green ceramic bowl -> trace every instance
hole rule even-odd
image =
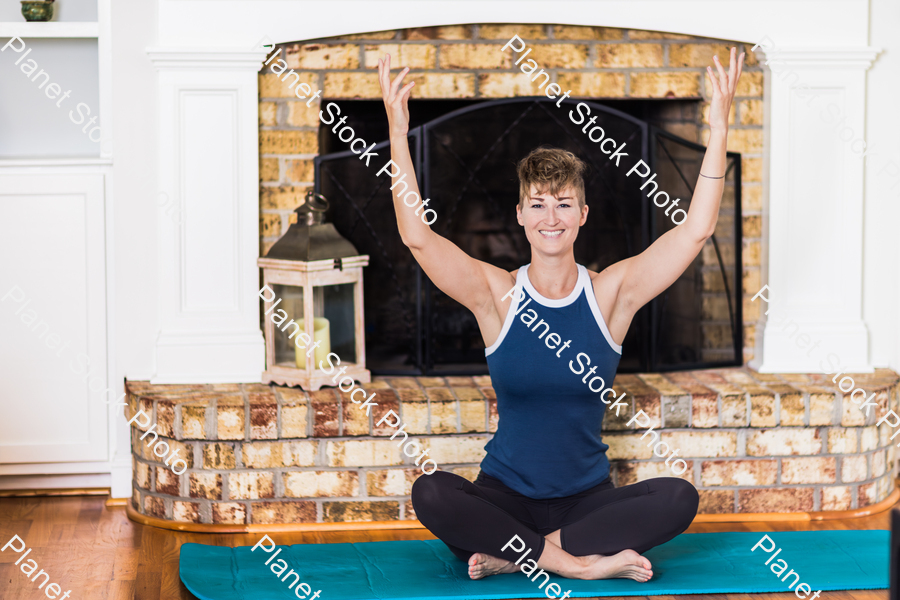
[[[27,21],[50,21],[53,15],[53,2],[46,0],[22,0],[22,13]]]

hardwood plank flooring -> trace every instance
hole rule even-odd
[[[227,546],[254,545],[260,534],[207,534],[174,532],[136,524],[127,519],[124,507],[106,508],[102,496],[70,496],[65,497],[42,497],[0,498],[0,547],[17,534],[33,550],[28,556],[50,575],[50,583],[58,583],[63,591],[72,590],[70,600],[195,600],[194,596],[181,583],[178,573],[179,548],[189,542]],[[889,529],[889,510],[866,518],[811,522],[710,523],[691,525],[689,533],[728,531],[766,532],[833,529]],[[427,530],[399,531],[320,532],[269,534],[279,544],[359,542],[434,538]],[[4,600],[28,600],[47,597],[13,564],[20,557],[9,549],[0,554],[0,597]],[[657,600],[786,600],[797,597],[791,592],[772,594],[713,594],[645,597]],[[827,591],[827,600],[887,600],[888,590]]]

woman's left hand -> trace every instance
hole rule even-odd
[[[707,67],[708,79],[712,93],[709,118],[710,127],[714,130],[719,129],[727,132],[728,126],[728,117],[735,93],[738,81],[742,72],[743,59],[745,55],[742,51],[736,61],[736,48],[732,47],[730,54],[729,69],[725,71],[717,56],[714,56],[714,62],[719,75],[715,75],[711,67]]]

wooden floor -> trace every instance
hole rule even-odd
[[[192,542],[225,546],[253,545],[260,538],[260,534],[201,534],[179,533],[136,524],[127,519],[124,508],[105,508],[103,496],[57,497],[0,498],[0,548],[15,535],[25,540],[27,547],[33,549],[27,558],[36,560],[38,567],[50,573],[50,581],[59,583],[63,591],[72,590],[70,600],[171,600],[196,598],[180,583],[178,571],[179,549],[183,543]],[[689,532],[740,531],[785,531],[831,529],[888,529],[890,510],[877,515],[858,519],[809,523],[785,522],[734,524],[703,524],[691,526]],[[326,532],[299,534],[270,534],[278,544],[349,542],[433,538],[427,531],[419,530],[392,532]],[[10,600],[46,598],[45,594],[13,564],[20,556],[8,549],[0,554],[0,599]],[[750,594],[671,596],[654,596],[675,600],[785,600],[798,598],[792,592],[773,594]],[[889,596],[887,590],[870,591],[829,591],[820,596],[826,600],[884,600]]]

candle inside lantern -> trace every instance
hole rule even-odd
[[[321,342],[315,347],[314,358],[314,368],[318,368],[319,362],[326,360],[326,356],[331,352],[330,343],[330,334],[329,319],[322,317],[314,317],[314,338],[312,343]],[[299,342],[295,344],[295,360],[297,368],[306,369],[306,345],[301,345],[304,341],[298,337]],[[299,322],[300,328],[298,334],[305,331],[305,323]]]

